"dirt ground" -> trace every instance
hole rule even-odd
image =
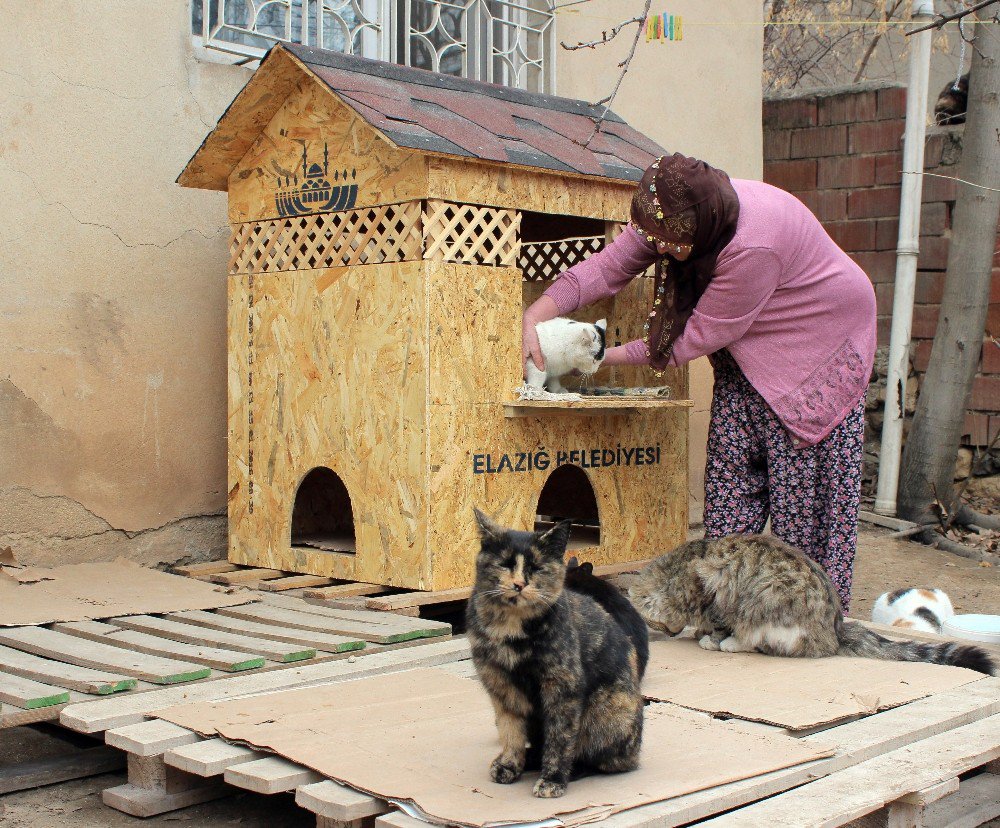
[[[125,782],[124,771],[12,794],[0,798],[0,824],[5,828],[73,828],[143,826],[162,828],[182,824],[211,827],[240,826],[247,828],[294,828],[315,825],[314,817],[295,806],[291,795],[265,796],[242,794],[141,821],[102,806],[101,790]],[[1000,568],[988,567],[908,541],[888,538],[889,531],[863,525],[859,534],[859,549],[855,578],[855,597],[852,614],[863,619],[870,616],[871,606],[880,593],[905,586],[933,586],[947,591],[957,612],[1000,613]],[[68,750],[66,744],[52,736],[25,727],[0,732],[0,765],[36,760]],[[1000,820],[989,824],[994,828],[1000,828]]]

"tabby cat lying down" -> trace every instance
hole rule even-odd
[[[986,651],[974,646],[951,643],[936,644],[892,641],[874,633],[862,625],[844,620],[837,592],[823,569],[800,551],[771,536],[735,535],[723,538],[692,541],[654,560],[629,584],[630,599],[650,626],[676,636],[687,625],[695,626],[702,648],[729,652],[756,651],[771,655],[798,657],[823,657],[837,654],[898,661],[919,661],[960,666],[993,676],[996,668]]]
[[[620,602],[590,580],[598,580],[588,571],[575,572],[568,585],[564,557],[571,521],[563,521],[546,532],[524,532],[504,529],[476,510],[481,539],[474,590],[467,606],[467,627],[474,666],[494,706],[502,751],[491,764],[491,779],[500,784],[514,783],[526,769],[540,768],[541,775],[532,792],[539,797],[562,797],[572,776],[591,771],[611,773],[631,770],[637,767],[641,742],[644,700],[638,689],[641,676],[636,640],[648,655],[647,630],[636,612],[621,595]],[[629,618],[624,624],[617,619],[621,613]]]

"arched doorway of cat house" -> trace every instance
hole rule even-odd
[[[567,464],[558,467],[551,472],[541,491],[536,512],[535,531],[540,531],[550,527],[559,521],[569,519],[573,521],[567,550],[572,550],[599,546],[601,541],[599,509],[594,489],[585,471],[577,465]]]
[[[356,549],[353,511],[349,492],[339,476],[329,468],[321,466],[312,469],[304,476],[297,490],[292,513],[290,543],[292,547],[305,547],[324,551],[354,554]]]

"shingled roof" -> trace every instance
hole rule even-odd
[[[585,146],[603,109],[581,101],[520,90],[284,42],[273,47],[263,59],[257,74],[288,56],[328,87],[340,100],[396,145],[420,151],[620,180],[638,181],[650,162],[665,151],[611,112],[607,112],[599,133]],[[256,135],[239,134],[226,122],[245,97],[252,98],[259,111],[254,119],[262,128],[281,104],[281,83],[268,95],[250,94],[256,74],[225,113],[177,181],[188,186],[224,189],[227,172],[214,163],[214,176],[199,163],[199,155],[208,148],[232,160],[232,169]]]

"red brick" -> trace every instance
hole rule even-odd
[[[902,139],[904,124],[900,121],[880,121],[874,122],[854,124],[850,126],[849,153],[861,153],[899,151],[902,147]]]
[[[815,190],[792,193],[808,207],[821,222],[842,220],[847,218],[847,191],[841,190]]]
[[[891,320],[891,316],[879,316],[877,319],[877,344],[879,347],[888,345],[890,340]]]
[[[923,185],[922,198],[924,203],[956,201],[959,184],[953,180],[937,176],[925,175],[923,179]],[[940,175],[951,176],[946,172],[941,172]],[[939,168],[939,170],[947,170],[951,168]]]
[[[984,340],[982,348],[981,373],[985,374],[1000,375],[1000,343],[988,338]]]
[[[992,375],[974,377],[968,408],[979,411],[1000,411],[1000,376]]]
[[[816,157],[841,155],[847,152],[847,126],[830,126],[793,130],[789,157],[796,158]]]
[[[987,317],[985,327],[985,331],[992,337],[1000,337],[1000,304],[991,303],[988,307]]]
[[[824,223],[824,228],[841,249],[851,252],[874,250],[876,246],[876,222],[872,220],[830,222]]]
[[[915,370],[919,373],[925,373],[928,367],[933,344],[933,340],[927,339],[922,339],[913,341],[912,356],[912,360]]]
[[[921,270],[934,271],[944,271],[947,266],[949,243],[949,239],[942,236],[921,236],[919,240],[920,250],[918,261],[918,266]]]
[[[930,236],[943,234],[950,227],[948,205],[944,202],[934,202],[921,205],[921,215],[920,234]]]
[[[898,245],[898,227],[899,223],[897,219],[890,219],[886,218],[877,220],[876,239],[876,245],[875,249],[880,251],[895,250]]]
[[[891,87],[878,90],[877,99],[878,119],[889,119],[904,118],[906,110],[906,87]]]
[[[817,106],[815,97],[808,98],[765,100],[763,107],[763,122],[766,128],[794,128],[815,126],[817,122]]]
[[[877,305],[877,314],[891,316],[893,307],[894,287],[893,283],[889,282],[882,282],[874,285]]]
[[[902,177],[902,154],[897,152],[879,154],[875,156],[875,180],[877,184],[900,184]]]
[[[824,125],[851,123],[856,123],[862,121],[874,121],[877,117],[877,94],[875,90],[863,92],[854,92],[820,98],[817,102],[817,124]]]
[[[764,181],[787,191],[808,190],[815,189],[817,184],[817,161],[812,159],[803,159],[801,160],[777,161],[766,162],[764,166]]]
[[[918,271],[916,275],[915,292],[915,302],[919,304],[940,304],[943,294],[945,276],[944,272],[924,271]]]
[[[944,136],[939,133],[928,136],[925,141],[924,160],[924,169],[931,169],[940,165],[942,160],[944,144]]]
[[[764,130],[763,139],[763,155],[765,160],[770,160],[785,159],[789,158],[791,130],[768,130]]]
[[[988,446],[1000,425],[1000,418],[990,418],[986,413],[972,413],[966,412],[962,440],[963,444],[977,446]]]
[[[898,217],[899,212],[900,188],[896,187],[878,187],[852,191],[848,197],[848,218]]]
[[[857,263],[868,276],[873,283],[891,283],[895,280],[896,258],[895,253],[888,251],[868,251],[866,252],[850,253],[851,258]]]
[[[876,156],[848,156],[819,158],[818,163],[817,185],[822,188],[845,188],[869,186],[875,184],[875,162]]]
[[[1000,268],[994,268],[992,276],[990,300],[991,303],[996,303],[1000,302]],[[1000,331],[993,332],[993,334],[1000,337]]]
[[[914,305],[913,318],[911,334],[913,338],[922,339],[933,339],[937,326],[939,311],[939,305],[933,304],[926,305]]]

